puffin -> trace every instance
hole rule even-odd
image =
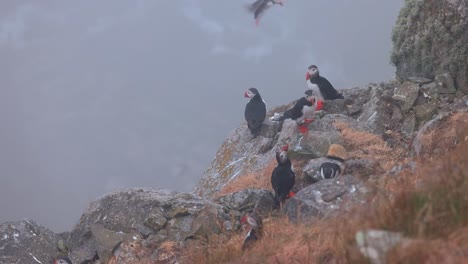
[[[246,104],[245,111],[245,119],[247,122],[248,127],[254,137],[257,137],[260,133],[262,125],[266,117],[266,105],[261,96],[256,88],[249,88],[244,94],[244,98],[248,98],[251,100]]]
[[[247,223],[250,225],[250,229],[245,238],[244,239],[242,246],[242,251],[244,251],[252,247],[253,244],[258,240],[262,238],[263,234],[263,224],[261,216],[257,213],[253,212],[255,213],[248,214],[241,218],[240,222],[243,224]]]
[[[271,181],[272,187],[274,191],[276,203],[280,205],[284,204],[285,200],[295,195],[291,190],[295,183],[295,174],[292,168],[292,164],[287,154],[288,150],[288,145],[284,145],[280,150],[276,152],[276,158],[278,165],[273,169],[271,177]]]
[[[322,179],[330,179],[343,174],[345,167],[344,163],[346,159],[347,155],[347,151],[342,145],[336,144],[332,144],[329,148],[325,161],[321,165],[319,169],[320,175]]]
[[[254,17],[256,25],[257,27],[259,25],[260,17],[266,10],[276,4],[283,6],[283,2],[280,0],[256,0],[255,2],[247,6],[247,10],[255,15],[254,16]]]
[[[312,122],[313,120],[312,116],[314,112],[323,109],[323,100],[316,100],[316,97],[314,95],[313,90],[309,89],[309,90],[305,91],[305,96],[296,101],[295,105],[292,108],[285,111],[282,116],[276,115],[271,118],[272,121],[282,121],[289,118],[295,120],[301,133],[304,134],[308,132],[308,127],[307,129],[308,124]]]
[[[337,92],[337,91],[327,79],[321,76],[320,76],[318,67],[315,65],[310,65],[306,73],[306,81],[309,88],[310,89],[314,90],[316,95],[325,100],[344,99],[343,95]]]

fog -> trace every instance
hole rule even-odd
[[[244,6],[247,1],[194,0],[105,0],[99,1],[18,0],[0,1],[0,223],[28,217],[55,231],[70,230],[90,202],[109,191],[126,187],[154,187],[190,191],[209,165],[224,138],[243,121],[243,113],[246,102],[242,95],[246,88],[257,87],[269,106],[283,104],[300,97],[306,88],[305,69],[311,64],[318,64],[322,74],[341,90],[376,81],[384,81],[393,77],[395,69],[389,63],[392,27],[404,0],[294,0],[268,10],[257,28]]]

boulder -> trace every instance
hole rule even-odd
[[[256,206],[260,202],[258,201],[267,202],[263,200],[268,200],[268,197],[272,197],[271,191],[263,189],[244,189],[244,190],[226,195],[215,200],[224,207],[226,211],[232,210],[236,211],[245,212],[251,212],[256,207],[262,207],[263,205]]]
[[[325,100],[323,110],[329,114],[341,114],[346,113],[347,109],[346,105],[347,99],[337,99],[335,100]]]
[[[44,227],[39,225],[33,221],[28,219],[24,219],[16,222],[7,222],[0,225],[0,263],[49,263],[55,257],[58,252],[57,246],[60,238],[50,230]]]
[[[321,158],[313,159],[309,161],[307,165],[303,167],[303,172],[305,179],[311,183],[314,183],[319,181],[322,179],[320,175],[320,170],[319,172],[320,167],[327,159],[324,157]]]
[[[311,156],[309,157],[313,158],[317,158],[321,157],[326,156],[329,148],[331,144],[343,144],[343,139],[340,133],[335,131],[327,131],[329,132],[321,131],[311,131],[299,141],[299,148],[294,149],[295,151],[305,155]]]
[[[285,204],[284,210],[290,221],[295,222],[299,221],[303,222],[307,222],[313,219],[332,215],[335,212],[341,208],[344,200],[343,198],[355,194],[359,186],[359,181],[351,175],[344,175],[344,176],[331,179],[322,180],[314,184],[308,186],[301,190],[293,197],[287,200]]]
[[[418,84],[416,84],[409,82],[404,82],[401,86],[396,88],[393,95],[393,99],[399,103],[402,112],[405,113],[409,111],[411,109],[415,102],[418,97],[420,88]]]
[[[366,88],[362,88],[356,87],[357,88],[347,89],[342,91],[342,93],[345,98],[346,113],[344,113],[344,114],[352,116],[356,116],[357,115],[362,111],[363,107],[363,105],[369,101],[370,99],[370,87]]]
[[[358,116],[357,121],[367,124],[369,127],[371,132],[377,134],[383,134],[387,129],[388,124],[390,124],[393,111],[393,103],[391,102],[391,98],[387,98],[387,96],[384,96],[384,92],[386,92],[382,86],[374,84],[370,84],[370,90],[371,98],[363,107],[362,113]]]
[[[74,263],[78,263],[95,258],[96,252],[101,259],[107,258],[111,249],[126,238],[130,236],[140,235],[146,237],[159,234],[167,240],[181,242],[190,233],[193,221],[197,214],[207,206],[216,206],[215,204],[200,198],[192,194],[149,188],[131,188],[107,194],[93,202],[81,217],[79,223],[72,231],[68,243],[71,249],[70,257]]]
[[[438,106],[436,102],[430,102],[425,104],[419,105],[414,107],[415,116],[418,123],[419,124],[423,124],[429,120],[433,117],[433,115],[437,113]]]
[[[386,263],[386,256],[389,251],[400,243],[406,240],[401,233],[385,231],[383,230],[374,230],[363,230],[356,233],[355,239],[360,251],[364,256],[368,258],[371,264],[381,264]]]
[[[222,231],[222,227],[224,220],[222,216],[220,216],[220,210],[219,206],[209,205],[204,208],[199,212],[197,213],[192,222],[190,233],[189,237],[202,238],[209,239],[210,236],[214,234],[220,234]]]
[[[408,77],[407,80],[416,84],[422,85],[427,84],[433,82],[433,80],[431,79],[426,78],[422,77],[412,76],[413,77]]]
[[[400,129],[403,136],[407,138],[411,138],[416,128],[416,117],[414,113],[413,112],[409,112],[405,117],[405,118],[402,123]]]

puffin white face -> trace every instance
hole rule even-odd
[[[244,96],[245,98],[249,98],[249,99],[253,98],[256,94],[249,89],[245,92]]]
[[[314,67],[312,67],[308,69],[306,75],[306,80],[308,80],[313,77],[317,76],[319,73],[319,72],[318,68]]]
[[[313,104],[314,104],[316,100],[315,97],[316,96],[310,95],[312,96],[307,95],[305,96],[306,100],[307,100]]]
[[[281,151],[279,155],[279,157],[280,163],[284,163],[286,162],[288,158],[287,153],[286,151]]]
[[[247,219],[247,221],[252,228],[254,228],[258,226],[257,221],[252,217],[248,216]]]

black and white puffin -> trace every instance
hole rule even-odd
[[[242,251],[245,251],[247,249],[251,248],[254,243],[258,240],[262,238],[263,234],[263,224],[261,216],[257,213],[254,212],[243,217],[240,222],[243,224],[247,223],[250,225],[250,229],[245,238],[242,245]]]
[[[257,26],[259,25],[260,17],[267,9],[276,4],[283,6],[283,2],[280,0],[256,0],[255,2],[247,6],[247,10],[252,13],[254,14],[254,16],[255,22]]]
[[[325,161],[321,165],[319,171],[320,171],[320,175],[322,179],[329,179],[343,174],[345,167],[344,161],[345,162],[347,156],[347,152],[345,148],[341,145],[337,144],[332,144],[329,148]]]
[[[276,115],[271,118],[272,121],[282,121],[289,118],[295,120],[301,133],[305,134],[308,130],[307,125],[313,121],[312,117],[314,112],[323,109],[323,100],[316,100],[312,90],[305,91],[305,96],[299,99],[292,108],[285,111],[282,116]]]
[[[314,93],[322,99],[327,100],[344,99],[343,95],[337,92],[337,91],[327,79],[321,76],[320,76],[318,67],[316,65],[312,65],[308,67],[306,75],[306,80],[307,84],[310,89],[314,90]]]
[[[275,195],[275,199],[278,204],[284,204],[285,200],[295,195],[291,191],[295,183],[295,174],[292,168],[292,164],[287,154],[288,150],[288,145],[286,145],[281,148],[281,150],[276,152],[276,158],[278,165],[274,169],[272,173],[271,180],[272,187],[274,191]]]
[[[247,122],[248,127],[254,137],[254,138],[258,136],[261,130],[262,125],[266,117],[266,105],[261,96],[256,88],[249,88],[244,94],[244,98],[248,98],[251,100],[246,104],[245,113],[245,118]]]

